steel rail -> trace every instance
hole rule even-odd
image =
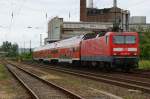
[[[11,74],[19,81],[28,92],[31,96],[32,99],[39,99],[39,98],[34,92],[31,88],[30,90],[30,87],[25,83],[24,82],[22,79],[20,79],[18,75],[14,72],[7,66],[6,67]]]
[[[150,83],[149,82],[145,82],[132,79],[127,78],[126,79],[124,75],[124,78],[118,77],[113,75],[111,76],[112,75],[102,74],[97,74],[89,72],[82,71],[78,70],[73,70],[60,68],[56,67],[56,69],[62,70],[75,72],[83,74],[97,77],[101,77],[109,79],[111,79],[119,81],[126,82],[139,85],[147,87],[150,87]],[[119,74],[118,75],[119,77]]]
[[[9,62],[7,62],[11,65],[12,65],[26,73],[40,80],[48,85],[49,85],[61,91],[68,96],[72,98],[70,99],[84,99],[84,98],[70,91],[65,89],[65,88],[59,86],[53,83],[43,79],[33,73],[30,72],[20,67],[19,67],[16,65]],[[35,98],[38,99],[40,98]],[[33,93],[34,93],[34,92],[33,91]]]
[[[42,67],[47,68],[52,70],[61,72],[74,75],[77,76],[86,77],[86,78],[94,80],[99,81],[106,83],[108,83],[118,86],[122,87],[129,88],[137,90],[139,90],[143,91],[147,93],[150,93],[150,86],[149,88],[150,84],[149,83],[140,81],[137,81],[129,79],[117,78],[106,75],[98,75],[87,72],[80,71],[76,70],[67,69],[51,66],[46,66],[48,67],[43,66],[39,66]]]
[[[98,77],[101,76],[99,77],[104,77],[110,79],[119,80],[120,81],[127,82],[139,85],[147,87],[147,86],[150,87],[150,83],[148,82],[139,81],[138,79],[138,81],[133,79],[125,78],[116,77],[115,75],[115,77],[107,74],[98,74],[90,72],[88,72],[77,70],[73,70],[59,67],[52,66],[48,66],[51,67],[55,69],[63,70],[77,72],[83,74],[90,75]],[[126,77],[128,76],[122,75],[120,75]],[[132,75],[131,77],[133,78]],[[41,67],[42,67],[42,66],[41,65]],[[46,67],[45,66],[45,68],[46,68]],[[130,77],[130,76],[129,75],[129,77]]]
[[[140,69],[130,72],[130,74],[129,76],[134,77],[138,77],[143,78],[150,79],[150,70],[138,70]],[[26,64],[31,65],[33,64],[36,65],[34,64],[39,65],[41,66],[46,64],[43,64],[39,63],[41,64],[35,63],[31,62],[33,63],[27,63],[23,62]],[[124,73],[119,71],[116,72],[119,73],[122,75],[128,75],[129,73],[125,73],[124,71]],[[56,67],[54,64],[52,67]],[[144,73],[147,72],[149,73]],[[49,66],[49,65],[48,64],[48,66]],[[90,71],[90,73],[91,73],[91,72]]]

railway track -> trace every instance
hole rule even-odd
[[[22,68],[12,64],[7,64],[6,66],[11,73],[23,84],[30,94],[33,99],[85,99],[80,96],[61,87],[54,84],[43,79],[42,79],[34,74],[27,71]]]
[[[131,77],[135,77],[142,78],[150,79],[150,70],[135,70],[129,73],[127,73],[119,71],[111,72],[111,74],[115,75],[119,74],[120,75],[126,76],[126,75]],[[43,66],[41,65],[47,66],[45,64],[41,63],[37,63],[33,62],[35,63],[31,62],[22,62],[29,65],[34,65]],[[100,73],[98,70],[94,70],[92,71],[90,70],[90,73],[94,73],[92,72],[96,73]],[[86,70],[84,69],[83,71],[83,68],[81,68],[83,72],[84,71]],[[77,68],[72,68],[75,69],[79,69]],[[107,73],[105,72],[101,71],[103,72],[102,73]],[[55,66],[54,64],[51,66]],[[56,64],[57,68],[58,66]],[[89,70],[90,69],[87,70],[88,72]],[[67,68],[69,67],[64,67]],[[49,66],[49,65],[48,64],[48,66]]]
[[[115,74],[112,75],[108,74],[110,75],[104,74],[97,74],[89,72],[82,71],[76,70],[67,69],[59,67],[51,66],[44,65],[46,66],[41,65],[38,67],[40,67],[56,71],[65,73],[70,74],[77,76],[79,76],[90,79],[103,82],[106,83],[112,84],[118,86],[127,88],[131,89],[138,90],[148,93],[150,93],[150,79],[147,79],[147,81],[143,81],[142,78],[138,79],[133,77],[123,76],[118,75],[120,74],[116,75],[118,74],[113,75]],[[32,65],[34,65],[33,63]]]
[[[146,78],[150,79],[150,71],[146,70],[135,70],[137,71],[133,71],[131,75],[137,77],[138,76],[139,77]]]

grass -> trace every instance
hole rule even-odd
[[[9,76],[7,72],[5,67],[3,66],[5,65],[0,64],[0,86],[1,86],[0,91],[1,93],[1,91],[6,93],[9,94],[7,93],[12,93],[12,88],[9,81]],[[1,99],[1,95],[0,97]]]
[[[26,92],[22,87],[11,75],[7,70],[4,65],[1,65],[0,63],[0,99],[24,99],[22,98],[26,99],[30,99],[26,93]]]
[[[6,74],[6,70],[3,64],[2,66],[0,63],[0,80],[6,80],[8,77],[7,72]]]
[[[150,70],[150,60],[140,60],[139,65],[139,69]]]

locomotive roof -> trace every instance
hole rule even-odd
[[[131,34],[134,35],[132,34],[136,35],[138,33],[136,32],[109,32],[104,35],[107,35],[120,34],[120,35],[123,34],[127,34],[127,35]]]

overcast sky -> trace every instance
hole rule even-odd
[[[79,21],[79,18],[80,0],[0,0],[0,44],[2,44],[2,42],[7,40],[12,42],[14,43],[18,43],[20,47],[24,47],[24,41],[25,43],[25,47],[29,47],[29,43],[31,39],[32,43],[32,47],[36,47],[40,45],[40,34],[43,34],[43,39],[46,37],[47,33],[47,21],[56,16],[63,17],[65,21],[69,21],[69,12],[71,13],[71,17],[70,21]],[[125,9],[130,10],[132,16],[147,16],[147,22],[149,22],[150,24],[150,12],[149,14],[150,8],[150,0],[118,0],[118,6],[121,8]],[[94,0],[94,7],[101,8],[105,8],[112,7],[113,1],[114,0]],[[47,12],[48,19],[46,19],[46,14]]]

